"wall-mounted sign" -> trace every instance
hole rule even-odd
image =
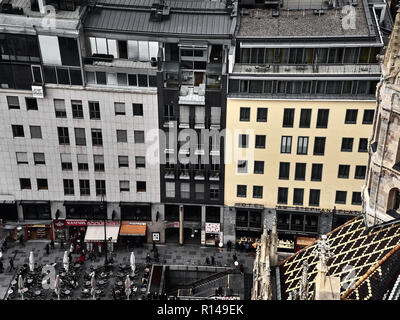
[[[66,220],[65,222],[66,226],[85,226],[87,225],[87,221],[85,220]]]
[[[205,232],[208,233],[216,233],[220,232],[220,223],[205,223]]]
[[[44,98],[44,87],[42,86],[33,86],[32,84],[32,94],[34,98]]]
[[[152,235],[152,240],[155,241],[160,241],[160,233],[158,232],[153,232]]]
[[[61,229],[65,227],[65,220],[54,220],[53,225],[54,223],[54,228],[59,229]]]
[[[102,220],[98,221],[87,221],[87,225],[90,226],[104,226],[104,221],[100,221]],[[120,222],[118,221],[106,221],[106,225],[109,226],[116,226],[120,225]]]
[[[165,223],[165,228],[179,228],[179,221],[175,221],[177,222],[169,222]]]
[[[201,232],[201,243],[203,246],[206,242],[206,239],[205,232],[203,229]]]

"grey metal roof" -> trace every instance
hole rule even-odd
[[[118,32],[138,33],[155,34],[160,35],[164,34],[177,35],[189,35],[219,37],[226,37],[232,34],[236,23],[236,18],[231,18],[229,14],[207,13],[197,13],[171,12],[169,18],[160,22],[156,22],[150,21],[150,11],[141,11],[104,8],[99,8],[88,14],[84,25],[85,29],[95,31]],[[128,0],[101,0],[115,2],[119,1],[124,2]],[[137,2],[145,2],[148,0],[134,0]]]
[[[178,8],[199,10],[200,9],[205,10],[203,9],[212,10],[225,9],[225,2],[214,1],[204,0],[166,0],[166,4],[172,8]],[[150,7],[156,0],[100,0],[96,3],[99,5],[114,6],[137,7]]]

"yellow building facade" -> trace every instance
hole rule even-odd
[[[372,125],[369,121],[363,121],[365,111],[370,112],[375,109],[375,101],[302,100],[241,99],[237,98],[228,98],[227,105],[226,128],[229,133],[227,140],[227,145],[231,144],[232,148],[226,148],[225,163],[225,205],[232,207],[244,204],[257,204],[267,208],[275,208],[280,205],[298,207],[311,207],[331,210],[336,206],[337,210],[356,211],[361,211],[361,204],[358,200],[365,180],[364,174],[355,179],[356,171],[356,166],[367,166],[368,160],[368,155],[367,151],[359,152],[360,139],[368,139],[371,133]],[[299,128],[301,109],[311,109],[310,128]],[[327,128],[317,128],[318,109],[329,109]],[[323,155],[314,155],[314,147],[315,137],[325,137],[325,149]],[[284,109],[294,109],[293,127],[283,127]],[[322,170],[321,181],[311,181],[312,164],[322,164]],[[297,154],[298,137],[308,137],[308,146],[306,154]],[[282,136],[292,137],[291,153],[281,153]],[[296,168],[296,163],[305,163],[305,180],[295,180]],[[280,162],[289,163],[289,179],[279,179]],[[304,189],[303,204],[298,205],[293,202],[294,188]],[[320,190],[319,205],[309,205],[310,189]],[[342,138],[353,138],[352,151],[341,151],[342,143]],[[267,122],[257,121],[257,112],[258,108],[267,108]],[[287,203],[278,202],[278,188],[287,188]],[[255,148],[256,135],[266,135],[265,148]],[[254,161],[264,161],[264,174],[254,174]],[[347,179],[338,177],[339,165],[350,166]],[[239,148],[239,134],[248,134],[248,148]],[[240,121],[241,108],[250,108],[249,121]],[[345,123],[347,110],[357,110],[356,116],[352,115],[355,122]],[[246,169],[238,169],[238,161],[247,160],[247,174],[239,172]],[[238,196],[238,185],[247,187],[246,196]],[[336,191],[347,192],[343,204],[343,192],[339,202],[336,198]],[[258,195],[254,198],[253,191],[253,186],[262,187],[262,195],[260,199],[260,188],[258,188]],[[353,192],[356,192],[355,198],[357,205],[353,199]]]

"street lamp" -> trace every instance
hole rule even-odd
[[[105,261],[105,267],[106,267],[108,262],[107,255],[107,243],[106,232],[107,214],[107,210],[106,213],[104,217],[104,243]],[[101,198],[100,209],[102,214],[104,214],[104,193],[101,194]]]

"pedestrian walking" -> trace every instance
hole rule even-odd
[[[62,239],[60,242],[60,248],[63,249],[64,249],[64,242]]]
[[[237,261],[237,257],[236,254],[233,254],[232,257],[234,262]]]
[[[242,274],[244,273],[244,268],[243,264],[240,264],[239,269]]]
[[[117,300],[116,297],[116,293],[114,289],[113,288],[111,293],[112,293],[113,300]]]
[[[156,249],[156,244],[154,240],[152,244],[152,248],[151,252],[155,251]]]
[[[24,237],[22,234],[19,239],[19,241],[22,247],[23,245],[24,247]]]
[[[211,264],[214,265],[215,264],[215,260],[214,256],[211,256]]]
[[[9,272],[10,272],[15,269],[14,265],[14,261],[12,257],[10,257],[9,262]]]
[[[229,240],[227,243],[227,250],[230,251],[231,251],[232,246],[232,242]]]
[[[54,240],[51,240],[50,244],[50,248],[53,249],[55,249],[55,245]]]
[[[49,255],[50,247],[51,246],[47,243],[45,247],[46,253],[48,255]]]
[[[210,260],[208,256],[206,258],[206,264],[209,265],[210,265]]]
[[[72,256],[71,251],[68,255],[69,263],[72,263]]]
[[[72,242],[70,248],[70,253],[73,253],[74,251],[74,246]]]
[[[3,273],[4,271],[3,267],[3,263],[0,259],[0,273]]]

